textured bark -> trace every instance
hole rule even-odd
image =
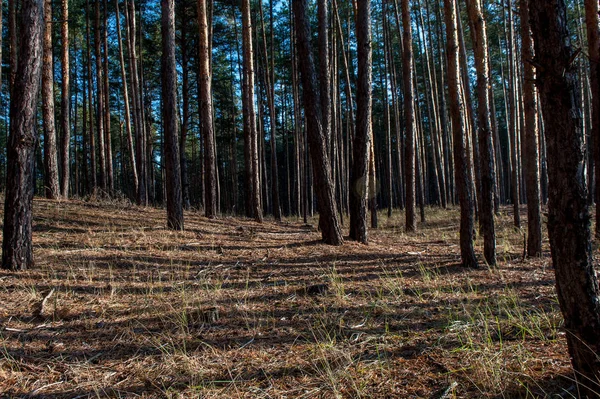
[[[537,257],[542,255],[542,231],[539,165],[537,110],[538,106],[535,84],[536,75],[533,63],[534,51],[529,21],[529,0],[521,0],[520,4],[523,76],[523,101],[525,122],[524,127],[525,154],[524,161],[526,183],[525,188],[527,199],[528,227],[527,246],[527,256]]]
[[[60,197],[58,162],[57,149],[57,138],[55,122],[54,81],[54,76],[52,32],[52,0],[44,0],[44,24],[45,26],[43,38],[42,91],[42,104],[44,135],[44,154],[45,182],[44,182],[46,198],[52,199],[56,199]]]
[[[466,143],[466,135],[463,114],[464,110],[460,95],[459,49],[457,33],[456,12],[456,0],[444,0],[444,7],[446,27],[448,76],[448,88],[450,104],[450,113],[452,124],[456,190],[459,198],[461,214],[460,229],[460,238],[461,258],[463,266],[472,268],[478,266],[473,247],[474,236],[473,231],[474,227],[472,185],[468,178],[469,174],[468,169]]]
[[[100,0],[95,2],[94,51],[95,51],[96,79],[97,129],[97,133],[99,154],[99,165],[100,187],[106,193],[107,185],[106,162],[105,133],[104,93],[101,42],[101,37],[100,10]]]
[[[104,15],[103,46],[103,78],[104,111],[105,153],[107,188],[111,196],[114,192],[114,174],[113,165],[112,142],[110,103],[109,70],[108,59],[108,35],[107,31],[108,27],[108,0],[103,0],[104,7],[103,11]]]
[[[358,62],[357,98],[356,131],[353,143],[353,160],[350,181],[350,238],[363,243],[368,243],[367,220],[367,214],[369,179],[369,155],[371,147],[372,135],[371,113],[372,109],[372,73],[371,69],[372,63],[370,0],[360,1],[357,10],[356,27]]]
[[[137,200],[138,205],[148,205],[148,192],[146,168],[146,149],[144,129],[144,124],[141,113],[141,103],[140,88],[138,70],[138,63],[136,45],[135,7],[134,0],[127,0],[126,14],[127,36],[130,74],[131,78],[131,97],[134,115],[133,114],[136,142],[135,140],[136,158],[136,163],[138,174],[138,187],[137,191],[138,195]]]
[[[242,0],[242,31],[244,74],[244,82],[243,95],[245,99],[244,126],[246,166],[246,172],[249,194],[247,197],[248,201],[249,216],[254,218],[257,222],[262,222],[262,212],[259,161],[258,138],[254,100],[254,94],[255,90],[254,85],[255,76],[254,72],[253,31],[250,6],[250,0]]]
[[[181,32],[180,47],[181,57],[182,79],[181,86],[182,94],[182,120],[180,142],[179,148],[180,150],[181,175],[182,181],[182,196],[184,209],[189,210],[191,206],[189,187],[189,179],[186,150],[188,137],[190,114],[190,107],[189,60],[188,35],[189,17],[188,4],[185,0],[181,5]]]
[[[467,3],[472,41],[475,55],[475,64],[477,73],[478,119],[479,159],[480,165],[476,166],[480,171],[480,224],[484,240],[484,256],[488,265],[494,265],[496,261],[496,246],[494,216],[494,184],[495,180],[493,150],[492,129],[490,115],[489,86],[489,69],[487,53],[487,38],[486,25],[479,0],[468,0]]]
[[[10,104],[10,135],[7,148],[7,183],[4,208],[4,220],[2,250],[2,269],[22,270],[33,267],[34,263],[32,243],[32,218],[34,155],[37,140],[35,120],[36,116],[42,57],[42,45],[44,4],[43,0],[22,0],[20,27],[21,36],[19,52],[21,61],[16,72]]]
[[[9,53],[10,75],[10,92],[12,96],[12,90],[16,76],[17,72],[18,64],[18,39],[17,35],[19,34],[17,31],[17,6],[18,0],[8,0],[8,9],[9,37]]]
[[[410,17],[410,5],[409,0],[401,0],[401,7],[403,34],[402,36],[403,48],[403,80],[404,102],[404,110],[406,139],[405,144],[404,167],[406,192],[406,196],[405,227],[407,232],[415,231],[417,227],[416,217],[415,180],[415,130],[414,89],[413,83],[414,79],[413,61],[412,40],[412,33]]]
[[[139,197],[137,192],[139,185],[134,146],[132,134],[130,105],[129,102],[129,92],[127,84],[127,79],[124,59],[122,37],[120,22],[119,0],[115,0],[116,18],[116,27],[118,35],[119,51],[120,70],[123,87],[123,94],[125,114],[125,124],[127,137],[127,141],[133,178],[135,198]]]
[[[564,0],[548,0],[544,2],[530,2],[531,27],[534,39],[538,77],[537,81],[542,108],[547,147],[549,183],[548,226],[553,265],[555,270],[557,294],[564,319],[567,342],[581,397],[597,397],[600,374],[600,303],[598,282],[595,273],[591,243],[590,216],[587,204],[587,195],[583,173],[584,156],[581,126],[581,110],[577,93],[576,71],[572,62],[574,51],[570,42],[570,36],[567,26],[567,7]]]
[[[591,95],[592,117],[591,130],[590,134],[593,145],[596,190],[595,194],[596,210],[596,237],[600,237],[600,136],[600,93],[598,89],[600,86],[600,59],[599,0],[585,0],[585,6],[588,48],[590,63],[590,77]]]
[[[311,35],[307,12],[307,0],[293,0],[293,10],[295,18],[295,23],[300,72],[303,91],[303,98],[306,120],[307,137],[312,161],[315,193],[317,197],[321,222],[319,224],[324,242],[331,245],[343,245],[343,238],[336,210],[334,188],[330,173],[330,164],[322,124],[322,117],[320,108],[319,95],[315,86],[316,76],[310,40]],[[371,3],[367,0],[364,2]]]
[[[61,55],[61,73],[62,77],[61,100],[61,131],[62,135],[61,156],[62,169],[61,174],[60,190],[62,198],[68,198],[69,194],[70,176],[70,81],[69,48],[69,28],[68,23],[69,13],[68,4],[69,0],[61,0],[62,9],[61,24],[61,38],[62,42]]]
[[[174,0],[161,0],[161,25],[162,47],[161,72],[163,109],[164,147],[167,214],[167,224],[170,229],[183,230],[184,226],[180,167],[178,141],[179,131],[177,112],[177,97],[176,93],[177,77],[175,54],[175,19]]]
[[[198,0],[199,49],[199,85],[200,91],[199,95],[202,133],[204,141],[205,189],[205,213],[206,217],[213,218],[217,216],[217,195],[216,188],[215,147],[213,127],[213,111],[211,91],[211,82],[212,78],[211,74],[209,45],[208,38],[208,28],[206,0]]]
[[[97,173],[96,150],[96,146],[94,130],[93,84],[92,69],[91,43],[90,22],[90,11],[89,0],[86,0],[86,36],[87,58],[88,97],[89,115],[89,122],[90,166],[91,188],[91,192],[95,193],[97,190]]]
[[[518,105],[517,101],[515,69],[514,26],[512,6],[513,0],[507,0],[508,18],[508,51],[509,73],[509,87],[508,91],[509,111],[509,127],[511,154],[510,153],[512,166],[511,173],[511,189],[513,209],[513,223],[515,227],[520,228],[521,227],[519,207],[520,201],[520,173],[518,151],[519,142],[518,137],[518,119],[517,115]]]

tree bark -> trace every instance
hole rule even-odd
[[[523,82],[523,100],[525,121],[524,132],[526,153],[524,159],[526,181],[525,188],[527,199],[528,221],[527,252],[528,256],[537,257],[542,256],[542,231],[539,165],[537,110],[537,95],[535,86],[536,72],[533,64],[534,56],[534,51],[529,20],[529,0],[521,0],[520,6],[522,46]]]
[[[215,147],[213,127],[213,112],[211,86],[211,82],[212,78],[210,66],[210,60],[211,56],[209,50],[207,13],[206,0],[198,0],[199,49],[199,77],[200,81],[199,85],[200,91],[199,95],[202,133],[204,139],[205,187],[205,217],[213,218],[217,216],[217,208]]]
[[[600,374],[600,303],[598,282],[595,274],[591,242],[590,221],[584,177],[582,172],[584,163],[583,136],[581,129],[581,110],[577,93],[576,72],[572,62],[574,53],[567,25],[567,7],[564,0],[548,0],[544,2],[534,1],[530,3],[531,26],[533,33],[538,77],[537,83],[540,93],[547,147],[549,183],[548,228],[559,303],[564,317],[567,342],[581,397],[597,397]]]
[[[33,267],[34,263],[32,243],[32,207],[34,188],[34,156],[37,139],[35,121],[36,116],[42,57],[42,48],[44,0],[22,0],[20,27],[21,36],[19,52],[21,61],[16,70],[10,105],[10,133],[7,150],[7,183],[4,208],[4,220],[2,250],[2,269],[23,270]]]
[[[372,110],[372,70],[371,21],[370,0],[365,0],[358,4],[356,16],[356,27],[358,62],[357,99],[356,130],[353,143],[353,160],[351,172],[350,197],[350,238],[363,243],[368,243],[367,218],[367,212],[369,188],[369,164],[372,136],[371,114]]]
[[[307,12],[307,0],[293,0],[293,10],[295,18],[295,23],[300,72],[303,90],[303,96],[306,120],[307,137],[313,165],[313,174],[320,216],[324,220],[319,223],[324,243],[332,245],[343,245],[343,239],[336,210],[334,188],[330,173],[330,164],[322,124],[322,116],[320,108],[319,95],[315,86],[316,76],[310,40],[311,35]],[[371,2],[366,0],[366,4]]]
[[[167,221],[169,229],[183,230],[184,226],[180,168],[178,141],[179,133],[177,110],[177,96],[176,92],[177,80],[177,75],[175,55],[175,19],[174,0],[161,0],[161,20],[162,52],[161,69],[163,112],[164,136],[165,175],[166,183]]]
[[[135,152],[132,134],[129,92],[128,89],[123,50],[122,36],[120,22],[119,0],[115,0],[116,18],[116,27],[118,35],[120,70],[123,87],[123,91],[125,115],[125,122],[129,154],[131,161],[131,166],[133,178],[135,199],[139,197],[137,191],[139,187],[138,174],[136,163]]]
[[[469,180],[464,119],[463,115],[464,110],[460,95],[459,49],[457,33],[456,12],[456,0],[444,0],[444,8],[446,25],[448,77],[448,87],[450,103],[450,113],[452,124],[456,188],[459,199],[461,212],[460,231],[460,238],[461,258],[463,266],[473,268],[478,266],[473,247],[474,233],[473,235],[474,224],[473,209],[472,184]]]
[[[61,0],[62,9],[61,30],[62,49],[61,56],[61,71],[62,77],[61,100],[61,129],[62,137],[61,154],[62,168],[61,172],[62,176],[60,186],[61,196],[67,199],[69,195],[70,175],[70,81],[69,48],[69,9],[68,4],[69,0]]]
[[[242,31],[243,47],[244,79],[243,95],[245,100],[244,115],[244,127],[246,166],[246,172],[249,194],[247,197],[249,216],[254,218],[258,222],[262,222],[263,217],[262,212],[259,163],[258,136],[256,121],[256,112],[254,104],[254,59],[252,37],[252,25],[250,5],[250,0],[242,0]]]
[[[413,83],[414,79],[413,61],[412,40],[412,32],[410,16],[410,5],[409,0],[401,0],[401,7],[403,34],[402,36],[403,48],[403,79],[404,101],[405,131],[406,133],[404,165],[406,194],[405,228],[407,232],[415,232],[417,227],[416,216],[415,181],[415,130],[414,89]]]
[[[480,224],[484,238],[484,256],[488,265],[494,265],[496,261],[496,246],[494,216],[494,181],[495,183],[492,131],[490,115],[489,86],[489,68],[487,54],[487,38],[486,25],[479,0],[469,0],[467,3],[472,41],[475,55],[475,63],[477,74],[478,116],[479,166],[481,183],[480,198]]]
[[[101,35],[100,12],[100,1],[98,0],[95,5],[95,27],[94,41],[96,72],[96,77],[97,127],[97,131],[99,155],[100,185],[101,189],[106,192],[107,186],[106,163],[105,132],[104,95],[102,58],[101,47]]]
[[[590,134],[593,145],[596,189],[594,198],[596,203],[596,237],[600,239],[600,93],[598,89],[600,86],[600,57],[599,4],[598,0],[585,0],[586,20],[588,47],[590,62],[590,85],[593,89],[591,95],[592,117],[591,130]]]
[[[55,123],[54,79],[53,47],[52,38],[52,0],[44,0],[44,20],[43,51],[42,84],[42,104],[44,135],[44,144],[45,190],[46,198],[52,199],[56,199],[60,197],[59,175],[58,167],[57,144],[57,137]]]

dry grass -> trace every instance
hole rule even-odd
[[[494,269],[465,270],[459,266],[457,211],[428,210],[429,223],[412,236],[403,233],[403,213],[390,219],[380,216],[381,228],[371,232],[371,245],[365,246],[350,242],[339,248],[321,245],[314,221],[309,227],[294,220],[256,224],[252,221],[229,218],[209,220],[196,213],[186,213],[186,232],[166,231],[164,211],[115,203],[54,202],[36,199],[34,237],[37,268],[24,272],[0,272],[0,397],[55,398],[128,397],[143,398],[298,398],[453,397],[528,398],[560,395],[574,397],[565,340],[555,296],[548,252],[542,259],[522,260],[523,238],[511,228],[509,215],[499,217],[498,247],[500,264]]]

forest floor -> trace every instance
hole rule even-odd
[[[238,218],[206,219],[196,212],[186,212],[184,233],[165,229],[165,211],[120,203],[69,201],[34,200],[34,238],[36,269],[20,272],[0,271],[0,398],[198,398],[474,398],[577,397],[556,297],[547,239],[542,259],[523,259],[523,231],[515,230],[507,207],[498,219],[498,266],[468,270],[459,266],[458,210],[427,209],[428,222],[415,234],[404,234],[403,213],[396,213],[390,219],[380,214],[380,229],[370,231],[370,245],[347,242],[342,248],[322,245],[314,218],[308,226],[294,218],[280,223],[268,220],[261,224]],[[482,254],[482,241],[477,239],[477,253]]]

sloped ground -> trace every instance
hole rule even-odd
[[[428,209],[429,222],[413,235],[403,233],[403,213],[389,219],[380,215],[380,229],[371,232],[369,246],[348,242],[341,248],[320,244],[315,220],[308,226],[294,219],[281,223],[268,221],[263,224],[232,218],[209,220],[194,212],[186,213],[186,232],[166,231],[164,210],[137,207],[119,203],[56,202],[36,199],[34,237],[37,268],[24,272],[0,271],[0,397],[57,398],[117,397],[128,398],[240,398],[386,398],[439,398],[576,396],[548,253],[541,259],[523,260],[523,233],[512,229],[510,215],[499,216],[498,267],[469,270],[459,267],[458,212]]]

